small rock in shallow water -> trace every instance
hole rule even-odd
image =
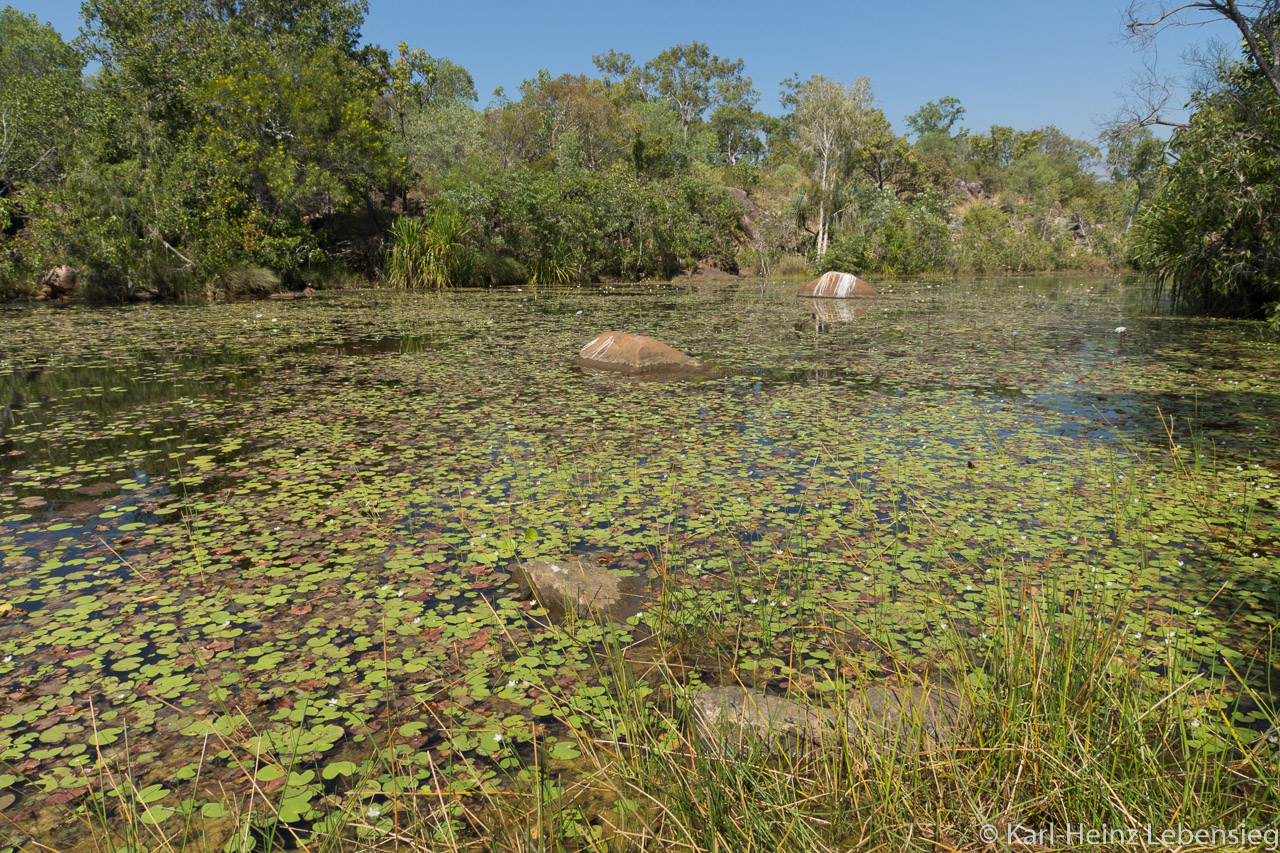
[[[539,561],[525,562],[517,566],[513,574],[523,588],[529,589],[537,600],[554,616],[560,617],[572,612],[582,616],[592,615],[607,616],[615,612],[622,603],[622,588],[621,579],[592,564],[582,560],[562,561]]]

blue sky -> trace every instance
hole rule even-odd
[[[454,2],[441,4],[394,0],[371,0],[364,37],[393,51],[400,40],[460,63],[473,74],[483,107],[497,85],[514,94],[520,83],[544,67],[552,73],[595,73],[591,57],[615,48],[643,61],[672,45],[698,39],[720,56],[742,59],[762,96],[760,108],[777,114],[778,82],[798,71],[803,78],[817,72],[846,82],[867,75],[884,111],[898,132],[906,132],[904,118],[925,102],[953,94],[968,109],[963,124],[977,131],[997,123],[1025,130],[1052,123],[1076,138],[1093,139],[1100,124],[1120,108],[1126,83],[1142,69],[1142,56],[1122,40],[1121,23],[1125,0],[981,0],[813,1],[803,4],[664,0],[607,2]],[[13,5],[52,24],[69,39],[79,27],[79,0],[18,0]],[[1159,63],[1173,71],[1190,43],[1216,36],[1231,42],[1232,29],[1222,25],[1170,31],[1160,41]]]

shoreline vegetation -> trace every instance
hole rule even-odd
[[[870,79],[840,82],[819,74],[780,81],[775,111],[761,110],[762,94],[742,58],[720,57],[699,41],[675,45],[648,59],[610,50],[594,57],[594,68],[555,77],[540,69],[511,94],[498,89],[484,102],[465,67],[402,42],[394,51],[361,43],[364,0],[270,5],[242,0],[231,14],[209,3],[92,0],[84,5],[82,33],[69,44],[33,15],[0,8],[0,300],[61,298],[73,291],[96,302],[185,298],[216,299],[371,282],[411,288],[659,280],[685,275],[766,277],[837,270],[875,276],[1137,270],[1152,274],[1181,307],[1203,313],[1280,320],[1274,200],[1280,60],[1262,50],[1275,45],[1266,16],[1233,18],[1246,39],[1240,58],[1222,57],[1191,100],[1192,117],[1163,141],[1151,132],[1160,115],[1111,124],[1095,141],[1073,139],[1057,128],[964,127],[965,106],[951,94],[926,102],[896,130],[879,108]],[[1133,20],[1135,38],[1152,26]]]
[[[840,270],[880,276],[1120,269],[1134,258],[1133,227],[1162,181],[1166,147],[1145,130],[1112,139],[1105,149],[1048,127],[967,129],[961,101],[947,95],[925,104],[897,130],[884,118],[868,79],[844,83],[821,76],[781,81],[778,115],[760,111],[761,96],[742,59],[721,58],[696,40],[645,59],[609,51],[595,57],[595,69],[555,77],[539,70],[514,93],[498,92],[482,107],[467,69],[403,43],[394,51],[359,44],[364,5],[343,0],[276,6],[226,18],[201,5],[94,0],[85,6],[83,34],[68,45],[51,28],[9,7],[0,12],[0,104],[8,140],[0,170],[0,298],[58,297],[75,289],[88,300],[222,298],[367,282],[406,287],[654,280],[697,274],[772,277]]]

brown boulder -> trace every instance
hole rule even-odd
[[[880,296],[879,292],[868,283],[853,274],[830,271],[805,285],[800,291],[798,295],[802,297],[833,298],[854,298]]]
[[[66,298],[76,291],[78,283],[78,272],[73,268],[67,265],[62,265],[52,269],[41,278],[39,284],[40,289],[36,297],[37,300],[50,300]]]
[[[601,333],[585,345],[578,355],[577,362],[580,366],[596,369],[620,371],[628,373],[663,372],[696,372],[704,368],[701,362],[650,337],[615,331]]]
[[[749,751],[758,748],[766,752],[778,750],[796,756],[824,744],[835,746],[839,741],[839,727],[834,713],[828,709],[802,705],[786,698],[744,689],[737,685],[709,689],[693,695],[691,699],[695,727],[702,744],[713,751]]]
[[[740,189],[729,187],[727,190],[738,204],[741,210],[739,218],[739,226],[747,240],[753,242],[757,241],[760,236],[757,221],[767,214],[765,210],[749,198],[746,192]]]

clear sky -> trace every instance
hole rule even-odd
[[[962,124],[977,131],[997,123],[1025,130],[1052,123],[1076,138],[1094,139],[1100,123],[1117,113],[1127,82],[1142,70],[1142,56],[1121,37],[1125,0],[896,0],[812,0],[803,4],[674,0],[622,0],[519,2],[492,0],[430,3],[407,0],[371,0],[363,35],[393,51],[400,40],[461,64],[473,74],[483,107],[499,85],[515,96],[519,83],[544,68],[553,73],[595,73],[591,56],[616,48],[643,62],[669,46],[698,39],[721,57],[741,58],[761,95],[760,109],[777,114],[778,82],[797,71],[804,77],[818,73],[847,82],[867,75],[887,117],[901,134],[907,130],[903,119],[924,103],[952,94],[968,109]],[[1221,25],[1171,31],[1160,39],[1159,64],[1174,71],[1189,44],[1215,36],[1231,43],[1233,30]],[[71,38],[79,25],[79,0],[8,0],[20,10],[33,13]]]

